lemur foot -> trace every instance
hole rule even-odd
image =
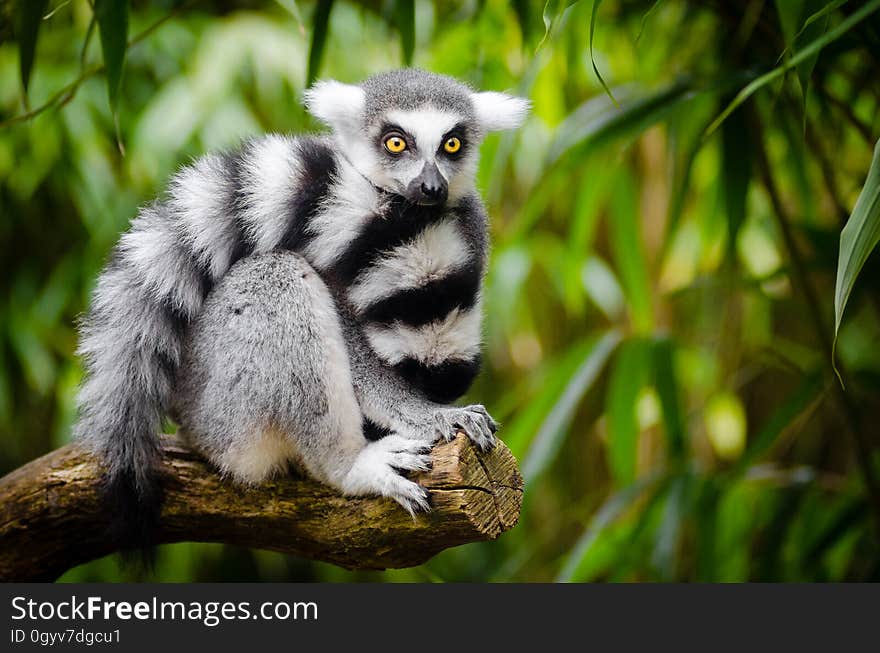
[[[413,471],[427,471],[431,465],[430,453],[431,447],[430,443],[409,439],[396,435],[389,435],[366,446],[357,457],[353,466],[343,481],[343,489],[347,494],[358,495],[379,495],[391,498],[397,502],[413,516],[419,511],[425,512],[430,509],[427,491],[416,483],[402,476],[400,472]]]
[[[436,434],[448,441],[452,440],[458,431],[463,431],[480,450],[487,451],[494,447],[496,443],[496,438],[494,434],[499,426],[482,405],[477,404],[463,407],[449,407],[438,410],[433,415]]]

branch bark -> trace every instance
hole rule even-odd
[[[414,519],[390,499],[343,497],[314,480],[293,475],[253,488],[234,486],[172,436],[163,437],[163,462],[168,478],[158,540],[162,543],[185,541],[218,542],[271,550],[334,563],[349,568],[381,569],[419,565],[443,549],[475,541],[493,540],[516,524],[521,509],[523,484],[513,454],[501,443],[490,454],[479,453],[461,433],[453,441],[435,446],[432,469],[417,478],[430,492],[433,510]],[[0,581],[52,580],[76,565],[112,553],[116,549],[105,533],[112,518],[101,499],[101,470],[95,458],[73,443],[29,463],[0,479]]]

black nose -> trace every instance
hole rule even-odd
[[[445,203],[448,193],[448,185],[434,162],[429,162],[424,165],[420,174],[412,180],[407,189],[406,194],[410,202],[425,205],[439,205]]]
[[[422,196],[426,199],[434,201],[442,199],[444,188],[440,185],[429,184],[425,182],[423,182],[420,187]]]

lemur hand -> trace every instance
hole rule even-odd
[[[392,434],[369,444],[363,449],[342,483],[341,489],[348,494],[357,495],[377,494],[392,498],[413,516],[418,512],[427,512],[430,508],[427,491],[415,482],[406,478],[401,474],[411,471],[426,471],[431,467],[430,444],[400,437]]]
[[[447,441],[452,440],[459,431],[464,432],[479,449],[483,451],[491,450],[497,442],[494,434],[499,426],[482,405],[476,404],[463,407],[448,407],[437,410],[433,416],[435,430],[437,435]]]

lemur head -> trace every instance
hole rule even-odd
[[[339,148],[356,169],[376,186],[399,195],[416,204],[435,205],[456,201],[473,189],[480,141],[490,131],[514,128],[522,124],[530,104],[524,99],[497,92],[477,92],[452,78],[415,69],[405,69],[375,75],[356,86],[330,80],[319,82],[306,92],[305,101],[311,113],[334,130]]]

